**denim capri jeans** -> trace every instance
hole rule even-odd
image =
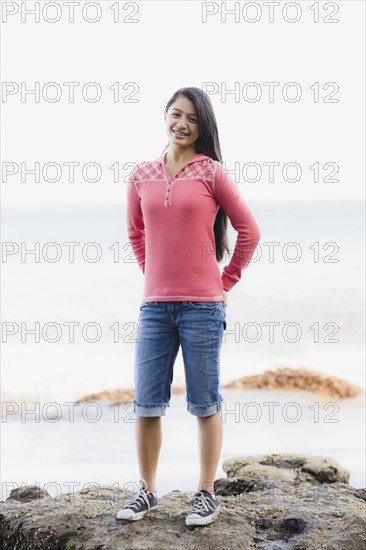
[[[221,410],[222,397],[219,391],[220,375],[220,353],[223,335],[226,328],[226,312],[223,301],[210,302],[194,301],[143,301],[140,306],[137,339],[135,350],[135,361],[134,376],[135,388],[134,411],[137,416],[152,417],[165,415],[171,396],[171,386],[173,379],[173,368],[180,346],[182,347],[186,387],[187,410],[193,415],[203,417],[210,416]]]

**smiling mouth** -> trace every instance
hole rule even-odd
[[[174,133],[179,136],[185,137],[189,135],[189,134],[184,133],[175,131],[173,129],[173,133]]]

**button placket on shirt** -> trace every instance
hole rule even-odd
[[[169,181],[167,181],[167,187],[165,199],[165,207],[166,205],[170,206],[171,204],[171,195],[172,187],[171,187],[173,182]],[[185,167],[184,167],[175,175],[174,180],[178,179],[179,177],[180,172],[184,172],[185,171]],[[168,202],[169,200],[170,198],[170,202]],[[170,196],[169,194],[170,192]]]

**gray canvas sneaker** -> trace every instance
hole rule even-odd
[[[147,484],[145,480],[141,478],[140,483],[140,488],[136,497],[136,498],[119,511],[116,516],[117,519],[124,519],[132,521],[140,520],[149,512],[153,510],[157,509],[157,492],[147,491]]]
[[[194,502],[193,507],[190,513],[186,518],[185,525],[206,525],[213,522],[216,518],[220,511],[220,503],[215,496],[214,496],[209,492],[205,490],[198,491],[194,495]]]

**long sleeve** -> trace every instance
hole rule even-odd
[[[145,272],[145,226],[140,202],[140,198],[138,194],[134,177],[135,169],[130,176],[127,185],[127,231],[129,242],[130,242],[136,258],[143,273]]]
[[[214,192],[217,202],[223,209],[227,215],[233,227],[238,233],[233,254],[228,265],[223,268],[222,277],[223,288],[228,291],[241,279],[242,270],[248,266],[261,237],[260,231],[256,222],[241,194],[239,187],[236,183],[226,171],[223,165],[217,161],[215,161],[218,165],[215,173],[214,182]]]

